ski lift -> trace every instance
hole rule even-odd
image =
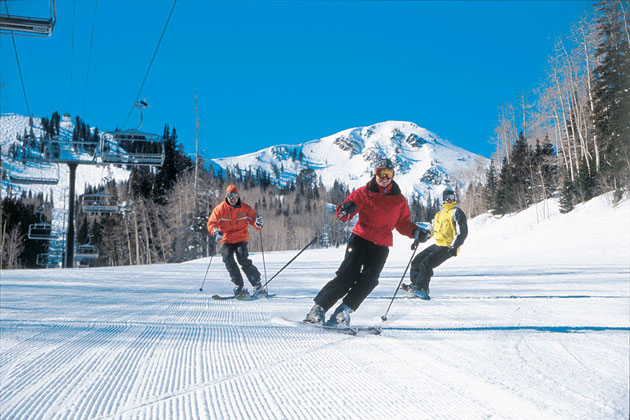
[[[89,233],[88,238],[88,244],[78,245],[75,250],[74,257],[77,262],[83,262],[87,260],[91,260],[90,261],[98,259],[99,253],[99,249],[96,245],[91,245],[91,242],[93,235]]]
[[[141,165],[150,166],[160,166],[164,163],[165,155],[164,139],[159,135],[142,132],[135,129],[119,130],[112,132],[113,141],[108,141],[104,138],[101,145],[101,158],[103,163]]]
[[[53,227],[51,223],[47,223],[43,221],[43,210],[39,210],[40,218],[40,223],[30,224],[28,232],[28,238],[32,240],[54,240],[58,238],[57,232],[53,231]]]
[[[165,157],[164,139],[156,134],[144,133],[139,130],[143,122],[143,118],[142,109],[150,106],[144,98],[133,105],[140,111],[140,122],[136,129],[122,130],[117,130],[112,133],[113,138],[113,142],[102,141],[101,148],[101,158],[104,163],[125,164],[159,166],[163,164]]]
[[[29,162],[25,164],[19,164],[14,160],[9,166],[8,179],[13,184],[25,184],[30,185],[34,184],[55,185],[59,183],[60,168],[58,164],[48,165],[40,163]]]
[[[38,254],[36,258],[36,265],[46,268],[60,268],[63,260],[63,256],[59,254],[49,253],[44,253],[42,254]]]
[[[52,139],[40,140],[43,144],[43,152],[40,160],[47,162],[58,163],[97,164],[97,158],[99,146],[97,142],[83,141],[76,141]]]
[[[48,17],[22,16],[9,14],[6,1],[4,3],[4,8],[0,8],[0,33],[45,37],[50,37],[56,22],[56,0],[48,0],[49,8]],[[19,9],[17,13],[22,13]]]
[[[82,198],[82,209],[84,213],[90,213],[101,214],[106,213],[110,214],[115,213],[119,213],[120,209],[117,196],[104,193],[96,193],[92,194],[84,194]]]

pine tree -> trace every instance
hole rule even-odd
[[[619,182],[627,189],[630,185],[630,35],[628,35],[629,13],[627,1],[611,0],[600,0],[597,6],[600,16],[598,23],[598,33],[601,40],[597,53],[600,63],[594,72],[595,83],[594,90],[595,107],[594,112],[594,124],[596,133],[602,142],[602,173],[613,185]]]
[[[484,203],[488,209],[494,209],[496,204],[497,196],[497,174],[493,159],[491,159],[490,164],[486,173],[486,182],[484,188]]]
[[[573,210],[574,206],[575,190],[569,176],[565,176],[559,199],[560,208],[560,212],[564,214],[569,212]]]

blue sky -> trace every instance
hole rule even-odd
[[[517,101],[523,91],[528,94],[542,81],[555,39],[569,34],[570,26],[593,8],[589,1],[209,1],[179,0],[140,96],[151,105],[144,112],[143,131],[161,133],[165,123],[175,127],[187,153],[195,153],[195,94],[197,90],[200,121],[199,136],[201,153],[208,158],[242,155],[276,144],[295,144],[330,135],[343,129],[390,120],[409,120],[468,150],[489,157],[495,151],[491,141],[500,105]],[[132,108],[172,6],[173,0],[77,1],[73,25],[73,0],[57,0],[57,24],[51,38],[15,37],[30,111],[35,117],[48,116],[54,111],[69,112],[104,130],[137,127],[140,113]],[[0,34],[0,113],[27,113],[11,36]],[[47,0],[31,0],[27,2],[7,1],[10,14],[46,15]]]

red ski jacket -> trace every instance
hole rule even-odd
[[[349,195],[344,202],[351,201],[357,205],[357,209],[353,214],[340,218],[344,222],[350,220],[358,213],[359,219],[353,231],[354,234],[381,246],[393,246],[392,232],[394,228],[403,235],[413,238],[413,233],[417,226],[411,222],[408,204],[399,187],[394,181],[385,189],[379,187],[374,177],[367,185],[356,190]],[[341,204],[337,208],[337,218],[340,215]]]
[[[252,207],[242,202],[239,197],[237,204],[233,207],[225,200],[214,208],[207,223],[207,229],[210,235],[214,235],[214,230],[217,229],[223,233],[224,237],[220,242],[227,243],[236,243],[243,242],[248,240],[248,225],[255,226],[256,212]]]

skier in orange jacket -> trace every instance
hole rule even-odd
[[[228,185],[226,192],[225,200],[214,208],[207,223],[207,229],[209,233],[218,242],[223,243],[222,254],[223,261],[235,286],[234,291],[235,295],[247,294],[247,289],[243,288],[244,284],[242,275],[234,259],[234,254],[248,280],[258,294],[264,293],[261,289],[261,274],[249,258],[247,246],[249,224],[260,230],[263,225],[263,218],[250,206],[242,202],[236,185]]]

